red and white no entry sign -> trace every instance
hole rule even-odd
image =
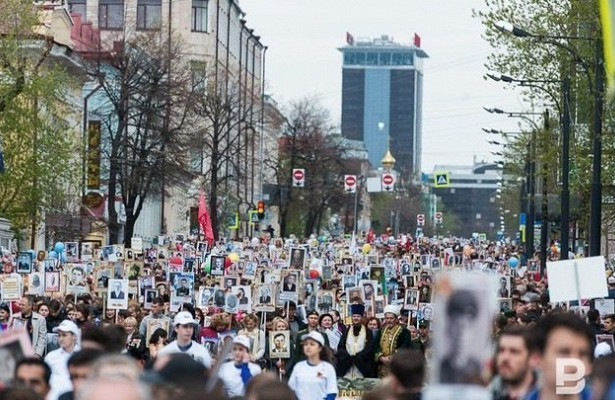
[[[298,181],[299,181],[303,180],[304,176],[304,173],[302,169],[295,169],[293,172],[293,178]]]
[[[347,175],[345,179],[345,182],[348,187],[352,187],[355,186],[356,182],[356,180],[355,176],[351,175]]]
[[[390,174],[384,174],[382,178],[382,180],[383,184],[388,186],[393,184],[394,183],[394,179],[392,175]]]

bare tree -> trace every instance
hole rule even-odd
[[[227,74],[219,74],[218,80],[211,79],[199,86],[199,94],[195,102],[195,115],[201,123],[196,134],[200,158],[198,167],[203,175],[203,180],[207,185],[208,202],[214,234],[218,235],[221,228],[221,216],[230,210],[239,210],[239,204],[249,204],[245,194],[242,198],[240,183],[248,181],[249,168],[253,164],[249,158],[254,157],[249,150],[253,144],[255,131],[251,126],[251,117],[259,103],[245,101],[247,91],[241,88],[233,78]],[[230,188],[231,181],[237,184],[236,188]],[[220,201],[222,197],[226,201]]]
[[[188,157],[193,142],[193,105],[197,93],[189,66],[181,62],[181,56],[184,52],[182,42],[161,32],[154,32],[116,41],[111,52],[99,51],[92,63],[90,74],[95,77],[108,99],[108,107],[100,109],[100,116],[108,134],[103,143],[102,153],[108,167],[108,194],[109,238],[112,243],[117,242],[119,237],[119,222],[114,200],[119,190],[126,215],[124,239],[127,244],[133,235],[135,225],[147,198],[163,196],[167,187],[190,184],[191,172]]]
[[[266,160],[266,166],[274,171],[279,189],[280,209],[280,227],[282,237],[286,236],[292,230],[296,233],[300,232],[306,236],[318,230],[322,219],[328,210],[341,208],[344,196],[342,180],[343,172],[343,155],[346,150],[339,135],[334,135],[328,112],[313,99],[303,99],[295,103],[291,104],[284,133],[279,142],[279,154],[277,160]],[[303,188],[293,188],[292,168],[302,168],[306,170],[306,182]]]

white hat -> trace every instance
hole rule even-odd
[[[393,305],[387,305],[384,309],[384,314],[391,313],[397,315],[395,316],[399,316],[400,310],[399,312],[399,308]]]
[[[196,323],[196,322],[190,313],[186,311],[180,311],[174,318],[173,324],[174,326],[181,325],[193,324]]]
[[[597,344],[594,350],[594,357],[597,358],[608,355],[612,354],[613,352],[609,344],[605,342],[602,342]]]
[[[324,336],[320,333],[316,331],[313,331],[307,334],[303,335],[302,334],[301,340],[304,341],[308,339],[311,339],[315,341],[324,347],[325,345],[325,341]]]
[[[247,336],[243,335],[237,335],[233,340],[233,344],[237,344],[241,345],[247,349],[250,350],[250,340]]]
[[[77,336],[78,336],[80,331],[76,324],[73,321],[69,320],[65,320],[60,323],[60,325],[54,328],[53,327],[53,332],[68,332],[72,333]]]
[[[607,280],[608,284],[615,284],[615,276],[609,276]]]

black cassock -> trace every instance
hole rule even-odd
[[[374,358],[375,345],[373,337],[370,331],[365,326],[366,342],[364,349],[352,357],[346,349],[346,344],[349,332],[353,332],[357,336],[361,333],[356,331],[354,326],[350,326],[344,333],[338,345],[336,372],[338,377],[343,377],[350,369],[354,364],[365,378],[376,378],[376,372]]]

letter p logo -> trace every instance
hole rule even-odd
[[[556,394],[568,395],[573,394],[579,394],[584,389],[586,384],[585,377],[585,366],[583,362],[575,358],[558,358],[556,361]]]

